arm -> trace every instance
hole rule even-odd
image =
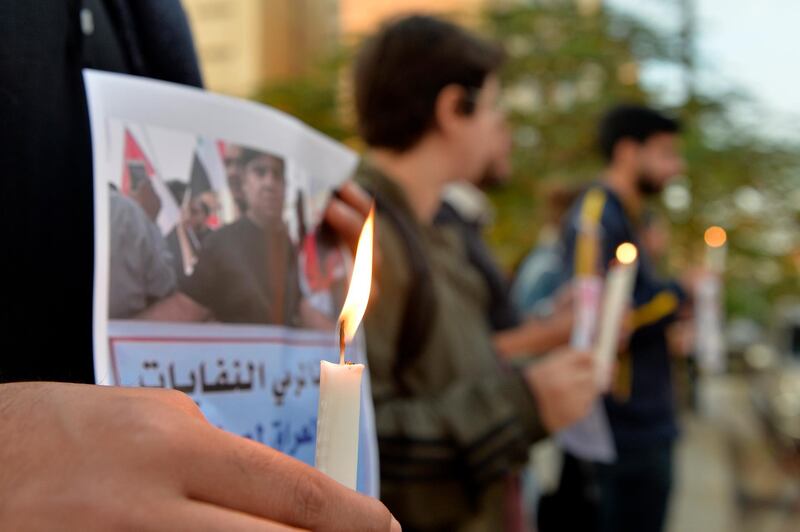
[[[181,292],[177,292],[150,306],[135,317],[135,319],[140,320],[178,322],[199,322],[211,320],[211,311],[187,295]]]
[[[545,318],[528,318],[521,326],[494,334],[493,339],[495,349],[502,358],[509,360],[533,354],[542,354],[569,343],[573,320],[572,308],[568,308],[552,316]]]

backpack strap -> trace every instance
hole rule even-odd
[[[401,334],[398,335],[396,347],[397,356],[393,370],[393,374],[402,394],[407,395],[409,391],[403,377],[404,370],[417,358],[427,345],[433,326],[432,314],[436,312],[437,305],[430,266],[426,259],[424,249],[416,230],[405,216],[395,207],[376,192],[367,188],[368,192],[373,196],[377,210],[392,224],[399,234],[403,244],[410,273],[409,285],[401,319]]]

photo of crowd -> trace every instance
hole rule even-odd
[[[307,187],[292,171],[291,162],[276,154],[240,145],[198,137],[190,154],[170,149],[171,157],[192,157],[183,176],[162,175],[148,155],[158,151],[146,148],[152,139],[145,128],[126,128],[121,175],[109,185],[110,233],[109,318],[113,320],[141,320],[171,322],[210,322],[269,325],[332,331],[345,294],[347,266],[333,232],[313,219]]]

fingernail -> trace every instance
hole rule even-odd
[[[402,532],[402,529],[400,523],[393,517],[392,516],[391,526],[390,530],[392,531],[390,532]]]

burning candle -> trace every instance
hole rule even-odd
[[[316,468],[351,489],[356,489],[361,391],[361,384],[364,365],[344,362],[345,344],[353,339],[365,312],[371,290],[374,220],[374,207],[366,221],[359,238],[351,280],[339,319],[338,328],[340,358],[338,364],[321,361],[319,404],[317,425]]]
[[[616,261],[609,270],[605,287],[601,309],[601,319],[596,346],[596,380],[598,387],[601,391],[606,391],[610,388],[611,369],[617,350],[621,326],[625,311],[629,304],[632,296],[637,269],[637,248],[631,243],[622,243],[616,250]]]
[[[706,373],[721,373],[726,367],[726,355],[723,331],[722,306],[723,287],[721,279],[725,269],[727,250],[727,235],[724,229],[718,226],[711,226],[705,231],[704,239],[707,246],[705,258],[707,273],[701,277],[695,287],[695,326],[697,331],[695,348],[698,363],[702,371]]]
[[[705,231],[704,240],[707,245],[706,258],[706,265],[709,271],[715,274],[720,275],[724,272],[725,268],[727,249],[726,243],[727,239],[727,235],[725,230],[718,226],[711,226]]]

